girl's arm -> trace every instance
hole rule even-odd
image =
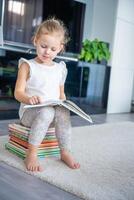
[[[64,90],[64,85],[61,85],[60,88],[60,99],[62,100],[66,100],[66,96]]]
[[[20,102],[27,104],[35,104],[40,103],[40,98],[38,96],[34,96],[30,97],[26,94],[26,91],[25,93],[27,79],[29,78],[29,65],[26,63],[22,63],[18,71],[17,81],[16,82],[14,95],[16,99]]]

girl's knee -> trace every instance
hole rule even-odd
[[[54,108],[52,107],[45,107],[41,108],[39,112],[39,116],[42,120],[46,120],[50,122],[52,122],[54,118],[55,112]]]
[[[56,109],[56,116],[61,116],[64,117],[62,116],[69,117],[70,115],[70,111],[64,107],[62,106],[57,106]]]
[[[60,107],[56,108],[55,118],[55,122],[62,124],[70,124],[70,111],[67,109],[63,107],[58,106]]]

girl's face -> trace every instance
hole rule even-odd
[[[55,33],[51,34],[42,34],[36,39],[35,37],[34,45],[35,43],[37,55],[41,62],[43,63],[50,64],[51,66],[52,61],[62,49],[63,47],[62,43],[61,45],[61,41],[62,37]]]

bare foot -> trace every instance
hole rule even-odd
[[[34,155],[28,154],[24,161],[25,164],[28,171],[36,172],[40,172],[44,170],[43,169],[40,164],[36,155]]]
[[[80,164],[74,160],[74,159],[71,154],[67,151],[65,150],[61,150],[61,160],[66,164],[68,164],[66,165],[73,169],[79,169],[80,168]]]

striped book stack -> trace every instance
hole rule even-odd
[[[28,148],[28,138],[30,133],[30,129],[19,124],[10,124],[8,125],[9,131],[9,139],[8,143],[5,144],[5,148],[11,152],[15,154],[23,159],[26,157],[26,152]],[[58,144],[58,142],[55,135],[55,129],[53,128],[49,128],[46,135],[44,139],[38,148],[38,155],[41,159],[43,157],[55,156],[59,156],[60,154],[60,150]]]

